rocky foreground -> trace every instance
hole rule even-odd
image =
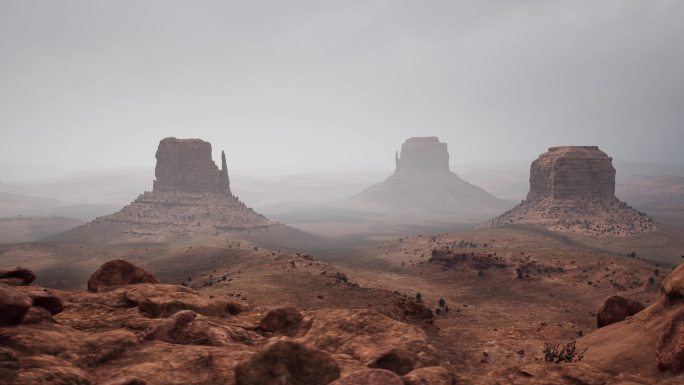
[[[302,311],[289,307],[267,309],[249,308],[242,303],[204,295],[186,286],[160,284],[153,275],[123,260],[115,260],[104,264],[89,278],[88,291],[74,292],[45,289],[31,284],[36,275],[24,268],[0,273],[0,384],[229,384],[358,385],[540,384],[680,384],[684,377],[684,264],[663,281],[660,301],[644,310],[628,308],[633,304],[616,302],[611,313],[623,310],[632,315],[623,316],[579,340],[577,347],[588,350],[582,362],[557,364],[541,362],[506,368],[496,368],[486,375],[476,377],[450,371],[440,366],[439,354],[420,327],[397,321],[372,310],[338,309]],[[640,373],[632,375],[621,374],[625,365],[630,365],[629,373]]]

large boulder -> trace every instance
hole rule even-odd
[[[0,285],[0,326],[10,326],[20,324],[31,307],[33,302],[30,297],[21,291],[13,287],[1,284]]]
[[[288,385],[326,385],[339,378],[340,374],[339,366],[333,358],[325,352],[291,341],[280,340],[274,343],[245,362],[240,363],[235,369],[235,379],[237,385],[265,385],[269,384]]]
[[[35,273],[31,270],[24,268],[19,267],[9,270],[0,270],[0,280],[15,281],[19,284],[27,285],[33,282],[36,278]]]
[[[259,329],[265,332],[272,333],[280,333],[287,334],[300,326],[303,320],[302,314],[296,309],[292,307],[284,307],[271,310],[262,318],[259,325]]]
[[[364,369],[355,371],[344,377],[331,383],[330,385],[404,385],[401,378],[393,372],[382,369]]]
[[[60,298],[55,294],[51,291],[47,289],[36,289],[28,292],[29,297],[32,299],[34,307],[39,307],[43,308],[47,310],[53,315],[60,313],[65,310],[62,302]]]
[[[637,313],[644,309],[644,306],[639,302],[617,295],[613,295],[605,300],[603,304],[597,313],[597,327],[599,328],[618,322],[622,321],[628,317]]]
[[[89,291],[96,292],[101,290],[106,287],[145,283],[150,283],[155,284],[160,283],[155,276],[141,268],[123,259],[116,259],[104,263],[92,274],[87,284]]]

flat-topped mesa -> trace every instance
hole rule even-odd
[[[607,199],[613,199],[615,195],[615,179],[616,171],[612,164],[612,158],[595,146],[565,146],[561,147],[552,147],[545,153],[541,155],[532,163],[530,171],[530,188],[527,198],[528,202],[549,197],[560,200],[581,198],[598,200]]]
[[[156,155],[155,179],[153,187],[154,192],[179,192],[202,193],[214,193],[232,196],[227,168],[225,155],[222,151],[222,167],[220,171],[212,159],[212,149],[211,144],[199,139],[180,139],[169,137],[160,141]]]
[[[396,172],[418,169],[429,169],[449,171],[449,156],[447,148],[447,143],[441,143],[437,137],[414,137],[406,140],[402,145],[401,154],[395,154]]]

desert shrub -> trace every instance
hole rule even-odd
[[[336,272],[335,277],[337,280],[342,281],[346,283],[348,282],[348,278],[345,274],[340,272]]]
[[[546,362],[550,362],[558,364],[561,363],[567,363],[578,362],[583,359],[587,349],[577,353],[576,345],[576,341],[571,342],[563,345],[559,344],[553,345],[546,343],[544,345],[544,359]]]

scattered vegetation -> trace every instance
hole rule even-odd
[[[553,345],[546,343],[544,345],[544,359],[546,362],[550,362],[558,364],[561,363],[566,363],[579,362],[583,359],[587,349],[577,353],[576,345],[576,341],[571,342],[563,345],[559,344]]]
[[[441,315],[447,316],[449,312],[449,307],[448,307],[444,298],[440,298],[438,303],[438,307],[434,309],[434,313],[438,316],[442,316]]]

